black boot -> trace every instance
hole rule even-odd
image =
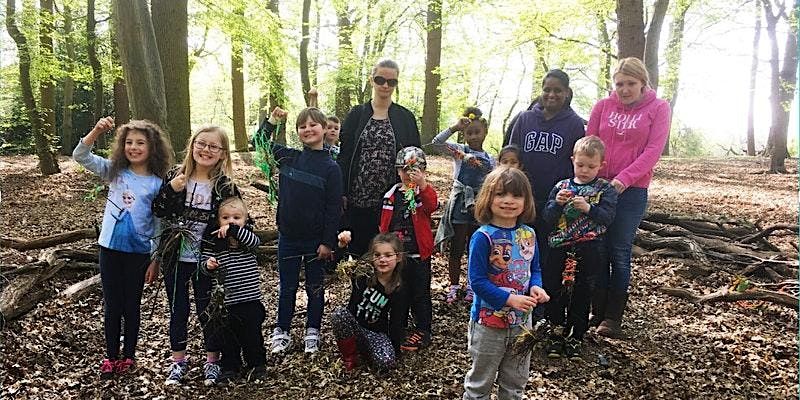
[[[596,331],[598,335],[614,338],[618,338],[622,336],[621,324],[624,311],[628,298],[628,293],[626,292],[615,290],[609,290],[605,318]]]
[[[594,327],[598,326],[605,318],[606,312],[606,308],[608,297],[608,290],[605,288],[595,288],[592,295],[591,312],[592,315],[589,321],[589,326]]]

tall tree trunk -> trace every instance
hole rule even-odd
[[[598,26],[599,36],[599,40],[603,49],[605,50],[603,55],[601,56],[600,69],[597,77],[598,83],[596,101],[606,97],[611,89],[611,78],[610,74],[612,62],[611,49],[611,42],[606,23],[606,16],[599,12],[596,15]]]
[[[656,0],[653,11],[653,15],[648,28],[646,38],[644,61],[649,74],[651,87],[656,91],[659,84],[659,62],[658,55],[661,33],[663,22],[667,12],[669,4],[669,0]]]
[[[635,57],[640,59],[644,59],[645,45],[644,23],[643,16],[644,9],[643,4],[643,0],[617,0],[616,4],[618,39],[618,58]]]
[[[74,69],[72,64],[76,62],[75,45],[72,37],[73,31],[73,19],[71,7],[65,4],[63,10],[64,20],[63,33],[66,58],[64,69],[65,73],[63,91],[63,101],[61,131],[61,154],[66,155],[70,155],[77,142],[78,138],[74,131],[72,120],[72,110],[74,99],[75,82],[72,75]]]
[[[95,0],[87,0],[86,32],[87,42],[87,54],[89,63],[92,70],[92,89],[93,95],[92,120],[89,125],[93,124],[105,115],[104,108],[104,98],[102,78],[102,67],[97,52],[97,44],[95,10]],[[99,146],[104,148],[106,142],[105,135],[103,135],[100,140]],[[84,128],[88,132],[90,127]]]
[[[163,76],[168,126],[161,126],[168,131],[174,148],[179,149],[184,146],[191,134],[190,96],[189,85],[188,42],[188,19],[187,0],[151,0],[152,21],[156,38]]]
[[[235,150],[238,152],[243,152],[248,150],[248,146],[247,135],[245,129],[245,120],[243,58],[243,44],[240,37],[236,34],[231,37],[231,71],[233,119]],[[244,20],[244,6],[237,6],[234,13]]]
[[[795,89],[797,85],[797,69],[798,65],[797,48],[798,44],[796,23],[800,6],[800,1],[796,1],[794,8],[795,15],[791,20],[790,24],[785,43],[783,63],[779,77],[780,81],[779,90],[779,106],[778,113],[770,133],[773,138],[773,149],[770,162],[770,171],[778,173],[786,173],[785,160],[789,155],[787,147],[788,131],[790,112],[794,98]]]
[[[320,1],[318,0],[315,3],[315,16],[314,37],[314,41],[313,60],[312,67],[310,72],[311,86],[317,87],[318,83],[319,52],[320,37],[321,27],[321,10]]]
[[[442,29],[442,0],[428,0],[427,19],[426,61],[425,72],[425,85],[421,139],[422,143],[430,143],[438,132],[438,124],[440,108],[440,103],[439,99],[440,91],[440,81],[441,79],[439,70],[441,57]]]
[[[670,28],[670,33],[665,54],[667,62],[667,73],[662,82],[663,94],[663,98],[668,101],[673,111],[679,94],[680,70],[682,59],[682,46],[684,34],[685,20],[686,13],[695,0],[678,0],[675,4],[672,22]],[[661,154],[666,156],[670,154],[670,144],[668,139]],[[674,118],[675,113],[673,112],[670,118]]]
[[[301,86],[304,94],[309,92],[311,86],[309,74],[308,48],[310,40],[309,22],[310,8],[311,0],[303,0],[302,7],[301,38],[299,53],[299,63],[301,82]],[[308,106],[308,100],[306,100],[306,105]],[[305,95],[304,98],[308,99]]]
[[[52,139],[56,138],[55,94],[55,89],[54,78],[51,74],[47,74],[40,77],[39,82],[40,101],[39,105],[43,123],[41,127],[44,133],[48,138]],[[40,38],[40,56],[49,65],[56,63],[53,51],[53,39],[52,37],[54,29],[53,20],[53,0],[40,0]]]
[[[120,126],[129,122],[131,118],[130,115],[130,104],[126,85],[123,76],[118,75],[114,77],[113,88],[114,120],[116,126]],[[120,59],[117,37],[117,28],[112,24],[111,36],[113,45],[111,47],[112,59],[115,63],[115,68],[116,70]],[[177,150],[173,146],[173,151]],[[179,147],[177,149],[179,150],[183,147]]]
[[[784,80],[784,73],[786,77],[793,75],[796,62],[796,41],[794,27],[790,27],[787,43],[786,53],[784,57],[784,71],[780,71],[780,64],[776,30],[778,20],[784,12],[784,3],[780,2],[774,6],[770,0],[762,0],[768,36],[770,40],[771,49],[770,66],[771,73],[770,88],[771,122],[768,141],[766,150],[770,157],[770,172],[781,173],[787,172],[784,163],[786,156],[786,146],[788,123],[788,109],[784,109],[783,98],[787,86],[793,91],[795,81]],[[791,58],[795,59],[794,63],[788,69],[786,64],[792,62]],[[785,70],[792,69],[790,73]]]
[[[283,69],[283,59],[280,57],[275,57],[270,60],[268,77],[270,86],[269,97],[270,105],[269,109],[271,110],[278,106],[285,107],[287,98],[285,93]],[[270,0],[268,8],[279,20],[279,0]],[[287,144],[286,129],[282,129],[277,132],[275,141],[282,144]]]
[[[750,74],[749,95],[746,141],[747,139],[747,156],[756,156],[755,143],[754,112],[755,97],[759,57],[758,58],[761,29],[761,4],[759,0],[754,2],[756,9],[754,35],[752,49],[752,54]]]
[[[20,30],[16,21],[16,7],[15,0],[6,0],[6,9],[5,22],[8,33],[16,43],[19,60],[19,77],[24,104],[29,118],[34,138],[35,147],[39,161],[39,167],[43,175],[52,175],[60,172],[56,157],[51,146],[51,139],[46,136],[42,129],[43,118],[37,106],[31,81],[31,66],[32,62],[29,45],[26,37]]]
[[[118,44],[132,112],[132,117],[136,119],[147,119],[161,126],[168,126],[167,121],[166,99],[163,74],[150,12],[146,2],[134,0],[113,0],[113,14],[117,32]],[[170,140],[175,149],[181,149],[186,143],[177,143]]]
[[[335,79],[336,83],[335,102],[335,115],[344,117],[349,111],[351,106],[352,84],[352,71],[354,58],[351,40],[352,28],[349,16],[348,4],[337,5],[336,10],[338,31],[337,35],[338,41],[338,66]]]

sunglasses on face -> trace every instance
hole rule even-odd
[[[374,83],[379,86],[386,84],[391,87],[396,87],[398,84],[398,79],[387,79],[381,76],[375,76],[372,78]]]

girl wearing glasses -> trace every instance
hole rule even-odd
[[[394,165],[395,155],[403,148],[410,146],[420,147],[420,138],[415,116],[412,112],[392,101],[392,95],[398,84],[399,67],[396,62],[384,58],[373,67],[371,81],[373,98],[365,103],[352,108],[343,123],[340,134],[341,148],[337,160],[342,170],[344,189],[345,223],[352,232],[353,242],[350,248],[354,253],[361,254],[367,251],[368,241],[378,232],[379,218],[383,194],[393,185],[399,181]]]
[[[173,360],[165,384],[179,384],[189,370],[188,358],[186,354],[187,328],[190,307],[189,302],[189,284],[193,287],[196,313],[202,325],[206,355],[204,374],[206,385],[213,385],[221,372],[217,362],[222,344],[212,330],[205,312],[210,300],[211,278],[197,270],[201,254],[201,238],[218,228],[217,215],[220,204],[227,198],[241,195],[229,176],[233,173],[227,133],[221,128],[216,126],[208,126],[200,129],[191,136],[188,142],[183,162],[168,172],[152,205],[153,213],[162,219],[163,230],[157,254],[163,270],[170,309],[170,342]]]
[[[364,256],[373,266],[373,273],[369,276],[363,276],[351,279],[352,289],[347,307],[338,307],[331,316],[331,324],[346,371],[351,371],[360,365],[360,357],[382,371],[395,367],[396,356],[404,336],[403,319],[401,303],[405,302],[401,290],[403,286],[401,275],[405,260],[402,243],[396,235],[390,232],[380,234],[374,237],[369,245],[369,250]],[[349,242],[349,232],[345,231],[339,234],[339,247],[345,247]]]

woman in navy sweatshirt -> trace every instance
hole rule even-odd
[[[571,158],[575,142],[585,135],[584,120],[574,112],[570,105],[573,94],[569,84],[569,76],[561,70],[553,69],[546,74],[542,84],[542,92],[539,102],[529,110],[522,112],[513,126],[509,142],[518,145],[521,150],[520,160],[530,180],[533,191],[537,218],[533,223],[537,234],[537,239],[543,262],[546,260],[548,246],[546,233],[551,231],[550,227],[541,217],[543,209],[547,201],[550,189],[559,181],[573,176]]]

